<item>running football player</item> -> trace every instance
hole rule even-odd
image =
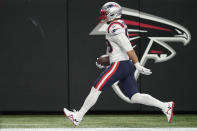
[[[128,38],[127,26],[121,18],[120,20],[121,16],[122,10],[120,5],[114,2],[109,2],[104,4],[100,12],[101,14],[100,18],[100,22],[107,22],[108,26],[106,32],[107,54],[109,57],[110,62],[110,66],[103,71],[95,82],[90,92],[82,106],[79,111],[70,111],[64,107],[64,112],[67,117],[72,121],[75,126],[79,125],[87,111],[95,104],[100,94],[107,88],[111,87],[116,81],[120,81],[123,86],[124,94],[130,99],[131,103],[135,103],[147,105],[156,107],[161,109],[166,116],[169,123],[172,121],[173,113],[174,102],[162,102],[151,96],[146,94],[139,93],[136,80],[134,76],[135,69],[139,71],[141,74],[148,75],[152,74],[151,70],[144,67],[140,65],[138,58]],[[102,66],[97,63],[98,68]]]

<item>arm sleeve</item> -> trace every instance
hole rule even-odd
[[[111,37],[113,42],[117,43],[119,46],[127,52],[131,50],[133,50],[133,48],[127,36],[123,33],[119,33],[119,34],[112,36]]]

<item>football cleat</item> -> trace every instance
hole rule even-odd
[[[169,123],[171,123],[173,118],[173,114],[174,102],[173,101],[171,102],[167,102],[168,105],[167,106],[163,111],[166,116]]]
[[[69,109],[64,108],[63,111],[66,116],[70,119],[75,126],[78,126],[80,123],[82,119],[82,117],[81,119],[78,115],[78,112],[74,110],[73,112],[68,110]]]

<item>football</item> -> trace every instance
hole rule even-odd
[[[109,56],[107,55],[103,55],[98,58],[97,59],[97,63],[102,65],[103,66],[109,66],[110,65]]]

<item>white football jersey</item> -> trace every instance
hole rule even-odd
[[[128,35],[127,26],[124,22],[123,20],[117,20],[112,22],[108,25],[106,36],[107,52],[106,54],[109,55],[110,63],[116,62],[119,61],[129,60],[129,58],[127,54],[127,50],[128,51],[133,49],[128,38]],[[123,38],[121,36],[117,37],[120,34],[126,36],[128,40],[119,42],[119,40]],[[117,38],[115,39],[114,39],[115,37]]]

